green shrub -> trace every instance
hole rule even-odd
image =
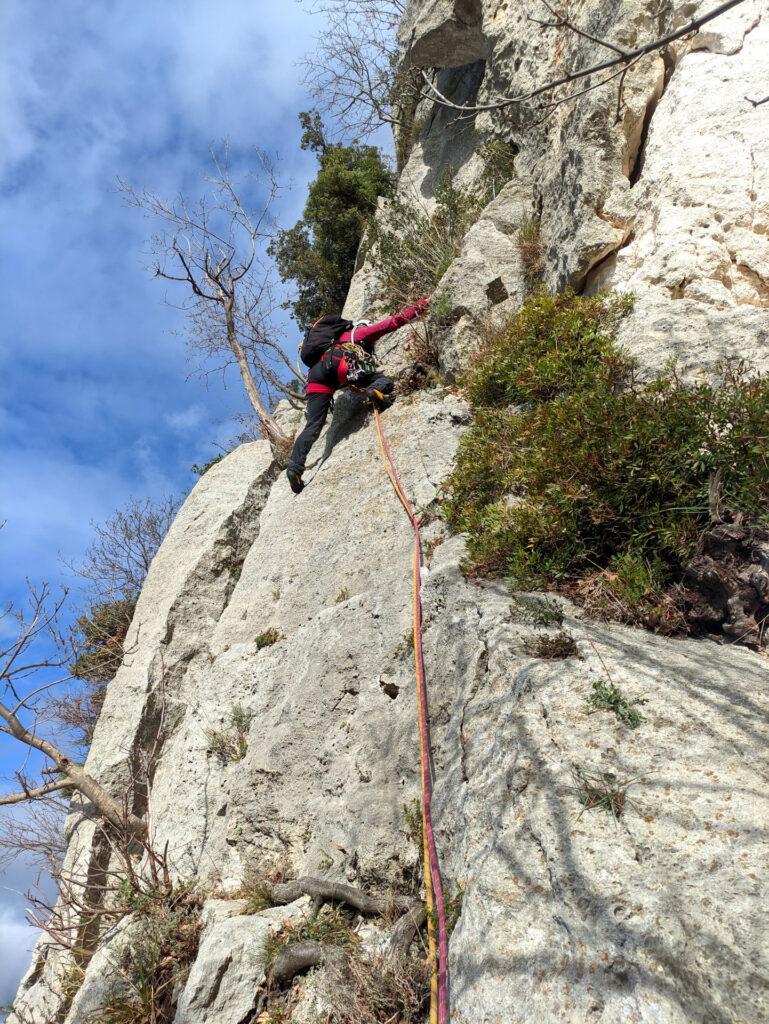
[[[316,153],[319,166],[316,178],[310,185],[302,218],[290,229],[279,231],[270,248],[282,280],[295,283],[297,298],[286,304],[299,324],[308,325],[325,313],[340,312],[344,304],[352,275],[360,242],[370,218],[376,209],[378,197],[391,193],[394,177],[379,149],[368,145],[330,143],[325,139],[319,114],[300,113],[300,122],[304,129],[301,146]]]
[[[57,717],[64,725],[73,730],[76,741],[84,747],[90,746],[94,729],[106,695],[107,686],[121,666],[125,652],[125,642],[137,601],[131,598],[95,603],[76,620],[73,637],[78,655],[69,668],[71,675],[87,684],[83,691],[73,691],[65,697],[52,702]]]
[[[430,215],[417,196],[397,195],[389,201],[385,217],[373,220],[369,231],[372,248],[370,262],[380,282],[382,308],[388,310],[404,306],[419,298],[431,295],[439,281],[459,252],[466,232],[476,220],[484,204],[475,192],[454,186],[450,168],[435,191],[435,210]]]
[[[502,329],[487,329],[483,335],[480,350],[464,383],[471,403],[475,406],[486,408],[506,407],[513,403],[544,401],[592,387],[598,374],[607,379],[607,385],[617,386],[629,378],[633,362],[617,350],[612,341],[620,319],[629,309],[632,301],[627,297],[597,296],[589,298],[578,298],[569,293],[555,296],[539,293],[528,301],[516,316]]]
[[[519,589],[565,584],[597,570],[610,570],[625,602],[651,601],[679,579],[709,519],[708,489],[711,478],[720,469],[723,505],[766,522],[769,493],[769,468],[765,456],[769,419],[769,379],[749,375],[743,366],[725,366],[717,383],[685,383],[670,369],[645,384],[632,379],[632,362],[616,348],[613,334],[628,301],[606,296],[588,298],[537,295],[504,330],[488,335],[466,387],[475,407],[473,425],[462,440],[444,508],[451,527],[468,532],[470,568],[480,573],[507,574]]]

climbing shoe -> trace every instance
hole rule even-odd
[[[296,494],[301,493],[304,488],[304,484],[301,475],[294,470],[290,468],[287,471],[287,475],[292,491]]]

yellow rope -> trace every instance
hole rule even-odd
[[[433,887],[431,874],[425,813],[427,796],[424,783],[424,769],[429,753],[425,748],[423,734],[420,728],[420,753],[423,771],[420,776],[422,783],[422,821],[423,861],[425,882],[428,935],[428,958],[431,970],[430,1024],[438,1024],[438,949],[437,945]],[[426,712],[422,701],[421,674],[418,652],[420,620],[419,597],[419,575],[421,569],[418,544],[415,544],[414,550],[412,574],[412,608],[413,624],[412,633],[416,675],[417,679],[417,698],[420,721]],[[385,447],[379,411],[375,409],[374,413],[383,464],[393,487],[410,519],[415,522],[409,502],[391,468]]]

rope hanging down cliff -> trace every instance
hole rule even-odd
[[[431,794],[430,759],[427,696],[424,669],[422,639],[421,576],[421,543],[420,530],[421,520],[414,512],[399,478],[390,447],[383,430],[379,410],[375,408],[374,413],[382,459],[389,478],[410,520],[414,533],[414,544],[412,574],[413,600],[413,637],[420,739],[423,836],[429,952],[432,973],[430,1024],[448,1024],[448,990],[447,957],[448,948],[445,910],[439,866],[431,815]],[[436,922],[438,936],[436,957]]]

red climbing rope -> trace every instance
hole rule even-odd
[[[414,548],[412,574],[413,596],[413,634],[420,738],[423,831],[426,892],[427,898],[429,950],[432,971],[430,1024],[448,1024],[448,988],[447,961],[448,947],[445,910],[439,866],[431,814],[432,785],[431,780],[427,696],[424,669],[422,635],[421,582],[421,553],[420,520],[414,512],[398,475],[390,447],[383,430],[379,411],[375,409],[374,413],[382,458],[390,480],[410,520],[414,533]],[[436,921],[438,934],[437,955],[435,939]]]

